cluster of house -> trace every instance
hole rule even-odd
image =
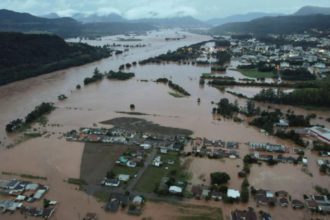
[[[143,148],[139,148],[134,151],[128,151],[121,155],[116,162],[117,167],[118,166],[122,166],[130,168],[134,168],[138,166],[143,166],[145,157],[145,151]],[[119,187],[122,182],[126,183],[130,180],[131,176],[126,174],[119,174],[119,175],[113,178],[104,178],[100,185],[102,185],[110,187]]]
[[[128,207],[127,213],[131,215],[141,215],[142,213],[145,200],[143,197],[139,195],[131,196],[127,194],[118,192],[114,192],[110,194],[110,196],[108,202],[106,203],[105,210],[111,212],[115,213],[120,209],[118,208],[126,209],[124,208]]]
[[[296,199],[291,199],[287,192],[285,191],[278,191],[274,193],[268,190],[259,189],[254,191],[253,194],[257,204],[257,206],[274,206],[278,205],[282,207],[288,207],[291,203],[291,207],[294,209],[302,209],[306,208],[311,210],[313,211],[317,211],[321,212],[325,214],[329,214],[330,212],[330,201],[327,196],[323,195],[317,195],[305,196],[304,201],[303,201]]]
[[[239,148],[239,143],[237,142],[225,142],[221,140],[211,140],[204,138],[194,138],[191,143],[192,147],[192,152],[187,152],[190,154],[203,157],[203,156],[207,156],[210,158],[225,158],[225,157],[233,159],[238,158],[240,157],[239,152],[237,149]]]
[[[255,151],[261,151],[279,153],[286,153],[288,152],[288,148],[283,145],[276,144],[264,143],[253,143],[251,142],[247,144],[250,146],[250,150]]]
[[[240,58],[238,59],[242,65],[252,65],[261,62],[269,62],[274,67],[280,62],[280,69],[293,69],[304,68],[313,74],[322,74],[330,71],[330,67],[326,65],[326,60],[330,60],[330,51],[325,49],[324,46],[330,46],[330,40],[327,38],[316,38],[306,34],[299,35],[295,34],[296,35],[290,35],[284,36],[284,40],[291,41],[296,43],[301,42],[309,42],[317,46],[309,46],[307,50],[301,46],[295,46],[291,44],[281,45],[277,45],[273,43],[264,43],[254,38],[245,40],[229,39],[231,42],[231,46],[233,54]],[[275,40],[279,38],[279,36],[272,36]]]
[[[286,156],[282,154],[284,153],[288,153],[289,151],[290,150],[286,147],[282,145],[265,143],[249,143],[250,149],[253,153],[249,155],[257,160],[264,161],[273,161],[283,163],[292,163],[296,164],[300,162],[305,166],[309,165],[308,164],[308,160],[307,157],[299,158],[299,156],[294,157],[290,155]],[[300,149],[294,149],[294,153],[295,151],[296,153],[300,151]],[[273,155],[273,153],[278,153],[278,155]],[[268,152],[266,153],[263,152]]]
[[[211,189],[210,187],[202,185],[194,185],[193,187],[192,185],[191,192],[192,194],[195,199],[212,199],[216,201],[218,201],[222,200],[224,196],[225,196],[230,199],[236,200],[240,198],[241,195],[239,190],[233,189],[227,189],[227,191],[226,193],[222,192],[217,189]]]
[[[163,165],[172,165],[176,162],[173,160],[166,160],[162,159],[162,156],[160,155],[158,155],[153,159],[152,164],[153,166],[157,167],[161,167]],[[163,153],[162,151],[159,152]]]
[[[44,207],[41,208],[33,207],[29,204],[40,201],[42,199],[49,189],[48,186],[43,185],[38,183],[34,183],[27,181],[22,181],[14,179],[10,180],[0,180],[0,193],[3,195],[8,196],[9,200],[0,200],[0,209],[2,213],[9,212],[13,213],[18,210],[25,215],[37,217],[41,217],[46,219],[51,217],[55,211],[56,201],[44,200],[47,201],[47,205],[44,204]]]
[[[67,141],[79,141],[83,142],[106,143],[116,144],[133,145],[137,145],[146,150],[152,147],[156,147],[165,150],[171,150],[178,151],[182,150],[187,140],[187,136],[175,135],[166,135],[151,133],[146,133],[131,131],[119,128],[113,128],[109,129],[103,128],[81,128],[79,131],[73,130],[65,134]]]
[[[123,144],[127,144],[127,138],[130,137],[134,137],[134,134],[129,133],[129,134],[125,132],[120,130],[116,130],[112,131],[111,129],[99,128],[81,128],[79,131],[73,130],[67,133],[66,136],[66,140],[69,141],[93,142],[100,143],[106,143]]]

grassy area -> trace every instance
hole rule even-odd
[[[100,190],[102,191],[96,191],[94,194],[94,196],[98,202],[103,202],[103,203],[108,201],[109,199],[110,193],[106,191]]]
[[[174,219],[181,220],[223,220],[223,217],[222,210],[219,208],[210,207],[206,206],[190,205],[184,205],[180,204],[177,206],[178,210],[182,215],[179,216]]]
[[[86,143],[85,146],[81,164],[81,168],[80,179],[84,179],[88,184],[99,184],[105,176],[107,172],[111,170],[119,156],[126,151],[130,147],[122,145],[103,144],[93,143]]]
[[[170,95],[176,98],[182,98],[186,96],[176,92],[169,92]]]
[[[273,72],[261,72],[256,69],[237,69],[237,71],[241,72],[243,75],[248,77],[255,78],[271,78],[275,76]]]
[[[140,168],[141,167],[133,167],[135,168],[120,166],[114,166],[112,170],[112,171],[115,175],[124,174],[132,176],[136,174]]]
[[[156,187],[157,186],[158,186],[162,178],[169,175],[169,174],[172,170],[176,170],[177,171],[177,175],[180,175],[180,162],[178,153],[174,152],[170,152],[170,153],[161,155],[162,159],[165,163],[162,167],[159,167],[149,166],[146,170],[142,177],[139,181],[136,186],[136,190],[140,192],[144,192],[149,193],[153,192]],[[173,160],[174,164],[173,165],[165,164],[169,160]],[[164,168],[168,167],[168,169]]]

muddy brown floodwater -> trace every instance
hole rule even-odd
[[[200,87],[199,82],[200,75],[205,72],[210,72],[210,67],[200,66],[169,64],[149,65],[133,67],[129,70],[136,73],[135,78],[127,81],[112,81],[105,79],[100,82],[85,86],[80,90],[75,90],[76,84],[82,84],[84,77],[91,76],[95,67],[102,71],[117,70],[120,65],[158,55],[177,48],[210,39],[210,37],[182,32],[178,30],[163,30],[149,33],[145,36],[137,36],[143,40],[135,43],[147,44],[147,47],[131,49],[122,55],[108,58],[97,62],[52,73],[17,82],[0,87],[0,141],[3,148],[14,140],[5,133],[5,124],[19,117],[23,117],[37,105],[44,101],[50,101],[56,103],[57,109],[48,116],[49,123],[43,129],[48,130],[48,135],[23,142],[11,149],[0,151],[0,171],[23,173],[44,176],[48,178],[46,182],[51,188],[47,197],[61,202],[56,211],[55,219],[76,219],[82,217],[87,211],[99,213],[101,219],[112,217],[116,219],[132,219],[120,212],[115,215],[106,214],[101,208],[102,204],[71,186],[62,181],[70,177],[79,177],[81,160],[84,148],[84,144],[67,142],[62,138],[62,133],[75,129],[94,125],[105,126],[99,122],[118,117],[131,117],[120,113],[130,111],[129,104],[135,104],[135,111],[147,114],[131,116],[142,118],[166,126],[192,130],[195,136],[245,143],[250,141],[259,142],[281,143],[293,147],[293,143],[288,143],[273,137],[263,135],[258,130],[248,126],[244,123],[240,124],[235,123],[230,120],[214,120],[211,114],[212,106],[211,102],[226,97],[233,101],[238,98],[208,86]],[[330,188],[329,178],[318,175],[316,163],[317,155],[311,155],[310,163],[314,177],[310,178],[297,167],[282,165],[272,168],[265,166],[252,168],[250,182],[257,186],[273,190],[289,186],[289,192],[298,197],[302,192],[311,193],[315,184]],[[235,188],[239,188],[241,183],[236,174],[242,164],[240,160],[212,161],[205,158],[193,160],[189,169],[193,174],[193,182],[202,183],[199,177],[205,173],[205,183],[209,182],[209,173],[217,170],[229,172],[233,176],[230,185]],[[170,95],[171,90],[165,84],[158,84],[152,81],[160,77],[167,77],[187,90],[192,96],[185,98],[176,98]],[[157,214],[155,210],[159,207],[169,210],[174,210],[168,205],[150,203],[147,207],[146,216],[152,216],[156,219],[169,219],[165,211]],[[277,217],[289,216],[293,219],[300,219],[304,212],[281,211],[279,208],[272,212]],[[127,43],[116,41],[117,36],[113,36],[86,42],[93,45],[100,45],[116,43]],[[281,106],[285,109],[290,108],[301,114],[315,113],[325,118],[330,117],[330,112],[318,111],[310,111],[300,108]],[[175,37],[183,34],[187,35],[184,40],[166,42],[164,37]],[[238,72],[230,70],[225,74],[239,78],[245,77]],[[238,92],[255,93],[254,87],[249,89],[237,89]],[[61,94],[68,96],[67,100],[59,102],[56,97]],[[248,152],[247,145],[241,144],[242,157]],[[236,206],[231,207],[220,205],[224,207],[226,215]],[[20,216],[12,215],[5,219],[20,219]],[[245,104],[245,99],[238,99],[240,104]],[[297,187],[298,179],[305,183]],[[196,103],[198,98],[202,99],[200,104]],[[218,206],[223,203],[217,203],[213,206]],[[70,39],[71,43],[78,39]],[[235,92],[235,87],[230,89]],[[326,123],[323,119],[320,123]]]

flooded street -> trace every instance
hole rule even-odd
[[[56,215],[57,219],[73,219],[89,210],[102,214],[104,218],[108,216],[101,209],[101,204],[63,181],[70,177],[79,178],[80,172],[80,165],[84,147],[82,143],[66,142],[62,134],[71,130],[83,127],[101,126],[99,122],[125,115],[117,111],[130,111],[130,104],[135,104],[135,111],[148,114],[140,117],[165,126],[189,129],[193,131],[195,137],[206,137],[212,139],[221,139],[225,141],[236,141],[241,143],[240,147],[241,157],[248,153],[247,142],[265,142],[283,144],[293,147],[293,143],[284,141],[274,137],[266,136],[245,123],[235,123],[231,120],[214,120],[211,113],[213,106],[210,102],[216,102],[225,97],[233,101],[237,99],[240,105],[245,105],[246,101],[207,85],[199,86],[199,79],[202,73],[207,73],[211,71],[210,67],[204,66],[169,64],[149,65],[132,67],[128,70],[135,73],[135,77],[127,81],[111,81],[105,78],[100,82],[84,86],[79,90],[75,89],[77,84],[83,85],[83,79],[92,75],[96,67],[102,72],[112,70],[117,70],[120,65],[137,61],[164,53],[182,46],[208,40],[211,37],[181,32],[176,30],[167,30],[159,32],[153,32],[145,36],[136,36],[142,40],[132,44],[146,44],[146,47],[131,49],[122,55],[110,57],[97,62],[52,73],[24,80],[0,87],[0,138],[2,149],[0,153],[0,166],[2,171],[33,174],[47,177],[47,184],[51,187],[50,196],[61,202]],[[296,198],[301,199],[302,195],[312,193],[316,184],[330,188],[329,176],[320,176],[316,162],[317,155],[309,155],[313,175],[313,179],[301,171],[301,166],[297,166],[282,164],[271,168],[265,165],[261,166],[254,166],[251,170],[250,183],[254,186],[271,190],[287,190]],[[5,133],[5,125],[13,119],[23,117],[41,102],[54,102],[57,108],[48,117],[48,123],[43,129],[47,130],[48,137],[44,136],[26,141],[8,150],[3,149],[14,140]],[[194,184],[210,184],[209,172],[224,171],[233,176],[229,186],[240,190],[241,180],[236,176],[243,164],[241,160],[229,160],[223,161],[194,158],[189,169],[193,174],[192,180]],[[172,91],[168,86],[152,81],[165,76],[180,85],[192,95],[190,97],[176,98],[168,93]],[[330,117],[330,111],[309,111],[304,109],[287,106],[281,106],[283,112],[290,108],[300,114],[316,113],[321,117],[326,118]],[[232,87],[227,90],[245,94],[250,97],[258,92],[259,88],[238,88]],[[117,37],[106,37],[99,41],[86,41],[92,45],[100,45],[116,43],[128,43],[115,41]],[[155,216],[153,212],[158,206],[170,210],[174,209],[163,204],[152,204],[144,216]],[[245,78],[241,73],[230,69],[225,75],[237,78]],[[172,37],[186,35],[184,40],[166,42],[164,37]],[[172,219],[165,212],[161,212],[156,219]],[[64,101],[58,101],[57,96],[64,93],[69,98]],[[293,219],[300,219],[303,213],[293,214]],[[323,119],[315,119],[317,123],[328,125]],[[275,216],[283,217],[279,211],[274,211]],[[122,214],[118,213],[119,219],[124,219]],[[202,99],[200,104],[196,103],[198,98]],[[71,43],[79,40],[70,38]],[[261,104],[266,109],[268,104]],[[225,213],[230,213],[228,206]],[[125,216],[128,220],[133,218]],[[79,201],[74,205],[74,201]]]

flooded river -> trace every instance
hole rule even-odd
[[[69,204],[77,198],[84,196],[66,185],[62,180],[69,177],[79,177],[80,169],[80,160],[84,148],[81,143],[68,143],[60,138],[62,133],[85,126],[92,126],[102,121],[125,115],[116,112],[121,111],[130,111],[129,104],[135,104],[135,111],[149,114],[141,117],[163,125],[189,129],[193,131],[195,136],[245,143],[250,141],[289,144],[281,140],[261,134],[257,129],[248,126],[244,123],[240,124],[235,123],[231,120],[214,120],[211,113],[212,107],[211,102],[217,102],[225,96],[234,102],[237,98],[229,94],[212,87],[199,85],[199,78],[202,73],[210,72],[210,67],[202,66],[168,64],[137,66],[129,69],[137,75],[133,79],[126,81],[111,81],[105,78],[103,81],[85,86],[80,90],[75,89],[77,84],[83,84],[83,79],[92,75],[95,67],[102,71],[117,70],[120,65],[137,61],[164,53],[182,46],[207,40],[211,37],[181,32],[177,30],[164,30],[152,32],[145,36],[137,36],[143,40],[129,44],[146,44],[146,47],[131,49],[123,54],[79,67],[75,67],[25,80],[0,87],[0,139],[2,147],[7,145],[13,141],[5,132],[5,124],[16,118],[23,117],[37,105],[44,101],[54,102],[58,108],[48,116],[49,122],[45,129],[53,136],[48,139],[44,137],[30,140],[20,144],[13,149],[0,153],[0,166],[4,169],[21,173],[25,172],[48,176],[52,173],[49,184],[56,189],[50,194],[56,197],[59,190],[63,188],[71,197],[57,197],[65,204]],[[176,98],[170,95],[171,90],[165,84],[158,84],[152,81],[160,77],[167,77],[187,90],[192,95],[187,98]],[[253,183],[261,187],[266,183],[268,178],[276,178],[277,174],[283,172],[281,166],[267,177],[268,168],[264,169],[258,167],[252,174],[255,179]],[[219,165],[215,162],[210,164],[201,160],[197,163],[192,163],[191,171],[197,174],[193,177],[198,180],[198,175],[211,166],[214,171],[223,164]],[[116,43],[127,44],[116,40],[118,36],[113,36],[86,42],[92,45],[100,45]],[[291,108],[297,113],[303,114],[316,113],[324,118],[330,117],[330,113],[323,111],[308,111],[301,108],[295,108],[287,106],[280,106],[284,109]],[[92,206],[97,213],[100,209],[93,199],[89,200],[84,197],[80,202],[81,208],[76,208],[83,212],[86,207]],[[228,90],[252,96],[258,92],[259,88],[237,88],[233,87]],[[70,213],[71,207],[59,207],[61,220],[74,214]],[[245,78],[241,73],[230,69],[225,75],[237,78]],[[174,37],[183,35],[187,38],[177,41],[165,41],[165,37]],[[330,187],[330,183],[322,177],[319,184],[325,187]],[[64,101],[57,101],[57,95],[64,94],[69,98]],[[227,162],[234,165],[232,172],[233,176],[238,170],[236,162]],[[232,187],[239,188],[240,182],[234,177]],[[292,172],[297,172],[297,177],[302,176],[301,171],[292,168]],[[70,160],[70,148],[73,148],[74,159]],[[244,105],[246,100],[238,99],[239,104]],[[302,187],[297,193],[302,193],[306,188]],[[305,177],[306,181],[310,181],[311,185],[316,183]],[[326,124],[325,120],[318,119],[320,123]],[[79,39],[70,39],[69,42],[75,42]],[[202,99],[200,104],[196,103],[198,98]],[[11,162],[16,160],[20,160],[17,164]],[[33,163],[24,163],[31,160]],[[270,190],[273,185],[269,184]]]

